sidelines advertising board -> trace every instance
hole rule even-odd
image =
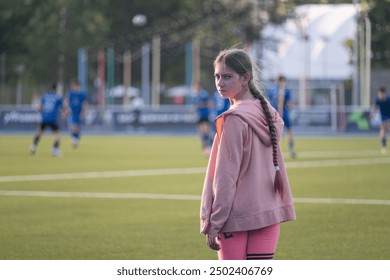
[[[84,121],[84,131],[100,131],[105,133],[114,132],[128,131],[140,128],[146,131],[191,132],[196,132],[196,120],[197,122],[196,109],[194,106],[161,106],[156,108],[148,107],[141,110],[124,110],[123,107],[109,107],[104,110],[100,110],[96,107],[90,107]],[[310,110],[296,110],[292,112],[291,118],[294,127],[301,128],[328,128],[332,127],[335,131],[369,131],[376,130],[378,126],[369,118],[369,112],[361,111],[337,112],[334,114],[329,110],[311,108]],[[19,132],[35,130],[40,120],[40,114],[30,106],[14,108],[11,106],[0,108],[0,131],[17,131]],[[62,130],[68,129],[67,119],[63,118],[60,122],[60,126]]]
[[[195,111],[191,108],[171,108],[146,108],[141,111],[135,110],[110,109],[100,110],[97,108],[89,108],[89,109],[84,121],[84,130],[125,131],[129,129],[141,127],[145,129],[194,129],[197,118]],[[8,107],[0,110],[0,131],[26,131],[35,130],[40,120],[40,113],[30,108],[23,108],[13,109]],[[68,124],[66,118],[61,118],[60,123],[61,129],[67,129]]]
[[[0,130],[26,130],[35,129],[37,124],[40,120],[40,114],[33,110],[28,111],[22,110],[2,110],[0,113]]]

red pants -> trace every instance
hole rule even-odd
[[[264,228],[254,230],[228,233],[219,233],[218,237],[221,248],[218,252],[218,258],[221,260],[243,260],[247,259],[256,260],[268,260],[273,258],[277,245],[279,236],[280,226],[278,223]]]

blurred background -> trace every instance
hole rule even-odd
[[[41,96],[54,81],[59,84],[59,94],[66,94],[71,78],[77,77],[88,95],[89,107],[85,131],[131,131],[135,119],[133,101],[136,97],[144,99],[139,121],[146,131],[195,131],[194,85],[200,82],[211,96],[215,91],[212,62],[220,50],[234,46],[244,47],[251,52],[262,71],[261,78],[264,89],[273,86],[277,75],[284,74],[293,95],[292,119],[296,130],[322,133],[377,130],[376,124],[369,119],[369,112],[379,86],[388,86],[390,75],[390,24],[388,20],[390,0],[277,0],[146,0],[1,0],[0,5],[0,131],[35,130],[39,117],[35,107]]]

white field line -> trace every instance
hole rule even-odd
[[[169,194],[159,194],[137,193],[102,193],[80,192],[60,192],[38,191],[0,191],[0,196],[21,196],[44,197],[63,197],[86,198],[122,198],[145,199],[157,199],[180,200],[200,200],[200,195],[191,195]]]
[[[168,194],[128,193],[101,193],[79,192],[59,192],[37,191],[0,191],[0,196],[16,196],[33,197],[74,198],[104,198],[127,199],[147,199],[170,200],[181,200],[200,201],[200,195],[190,195]],[[326,198],[294,198],[294,203],[303,203],[326,204],[352,204],[375,205],[390,205],[390,200],[380,200],[358,199],[348,199]]]
[[[123,177],[146,176],[176,175],[187,174],[196,174],[205,173],[205,167],[197,167],[193,168],[181,168],[159,169],[134,170],[122,171],[109,171],[95,172],[75,173],[53,174],[31,175],[9,176],[0,176],[0,182],[28,181],[60,180],[77,179],[85,179],[104,178]]]
[[[348,199],[328,198],[294,198],[294,203],[312,203],[317,204],[321,203],[328,204],[355,204],[374,205],[390,205],[390,200],[382,200],[362,199]]]
[[[376,156],[381,155],[379,148],[378,150],[363,150],[339,151],[335,150],[327,151],[306,151],[298,152],[298,158],[330,158],[355,157]]]
[[[301,161],[287,162],[286,165],[287,169],[298,168],[321,167],[329,167],[348,166],[369,165],[373,165],[390,164],[390,158],[388,157],[383,157],[379,158],[370,158],[350,159],[328,160],[309,161],[305,161],[299,162]]]
[[[205,167],[194,167],[192,168],[180,168],[158,169],[135,170],[119,171],[108,171],[96,172],[74,173],[52,174],[30,175],[4,176],[0,176],[0,183],[5,182],[30,181],[62,180],[81,179],[107,178],[120,177],[149,176],[174,175],[193,174],[200,174],[205,173]],[[286,165],[287,169],[298,168],[307,168],[341,166],[373,165],[390,164],[390,157],[381,157],[379,158],[342,159],[336,160],[301,161],[287,162]]]

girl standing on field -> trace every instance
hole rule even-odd
[[[229,98],[231,105],[230,109],[216,119],[216,133],[209,160],[202,194],[201,209],[201,232],[206,235],[206,243],[212,250],[217,250],[219,259],[273,259],[279,236],[280,222],[295,220],[295,212],[286,171],[279,142],[283,127],[283,121],[275,110],[264,97],[262,92],[255,86],[253,66],[251,59],[246,51],[239,49],[231,49],[220,52],[214,61],[215,83],[218,91],[223,98]]]

